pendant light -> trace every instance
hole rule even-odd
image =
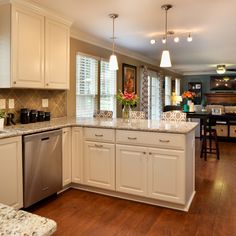
[[[109,69],[113,71],[118,70],[118,65],[117,58],[114,52],[115,43],[114,28],[114,22],[117,17],[118,19],[118,14],[115,14],[113,13],[108,15],[110,16],[108,17],[112,18],[113,22],[113,27],[112,42],[113,42],[112,47],[112,55],[110,56],[109,65]]]
[[[167,13],[170,8],[172,8],[172,5],[168,4],[166,4],[160,7],[164,10],[165,10],[165,41],[166,39],[165,46],[165,50],[163,50],[161,58],[160,67],[170,67],[172,66],[171,63],[169,50],[167,48]]]

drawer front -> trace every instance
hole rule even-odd
[[[126,144],[139,145],[154,146],[162,148],[183,149],[185,148],[185,135],[183,134],[160,133],[152,132],[132,131],[117,130],[116,133],[116,143]]]
[[[230,129],[230,137],[236,137],[236,126],[232,126],[231,124]]]
[[[84,131],[84,138],[87,140],[99,141],[106,142],[114,142],[115,134],[113,129],[109,129],[93,128],[85,128]]]
[[[228,126],[226,125],[216,125],[217,136],[226,137],[228,136]]]

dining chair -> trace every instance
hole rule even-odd
[[[163,112],[161,116],[161,120],[166,121],[173,121],[177,122],[186,121],[187,119],[186,113],[182,112],[183,111],[179,111],[175,110],[177,111],[171,111]]]
[[[105,110],[97,110],[96,112],[95,110],[93,117],[98,118],[112,118],[113,116],[113,111]]]
[[[130,118],[133,119],[145,119],[145,112],[143,111],[130,111]]]

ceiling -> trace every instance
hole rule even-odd
[[[235,29],[236,17],[235,11],[236,7],[236,0],[230,0],[225,1],[219,0],[172,0],[168,1],[158,0],[68,0],[34,0],[42,5],[63,15],[69,18],[73,21],[72,27],[84,37],[99,44],[103,44],[111,48],[112,21],[108,16],[109,13],[118,13],[119,17],[115,22],[115,30],[117,50],[127,50],[132,51],[133,55],[140,56],[159,65],[161,54],[164,47],[160,42],[154,45],[149,44],[151,38],[161,39],[161,35],[164,33],[165,13],[160,6],[164,4],[172,4],[173,8],[168,11],[168,30],[172,30],[176,32],[192,32],[193,41],[189,44],[183,34],[180,38],[182,40],[177,44],[169,40],[168,45],[170,52],[173,67],[170,69],[183,74],[204,74],[215,73],[215,68],[217,64],[224,64],[229,68],[236,68],[236,31]]]

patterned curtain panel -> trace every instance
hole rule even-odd
[[[141,71],[141,102],[140,107],[141,105],[141,111],[145,112],[145,117],[147,120],[148,116],[148,70],[146,66],[145,65]]]

